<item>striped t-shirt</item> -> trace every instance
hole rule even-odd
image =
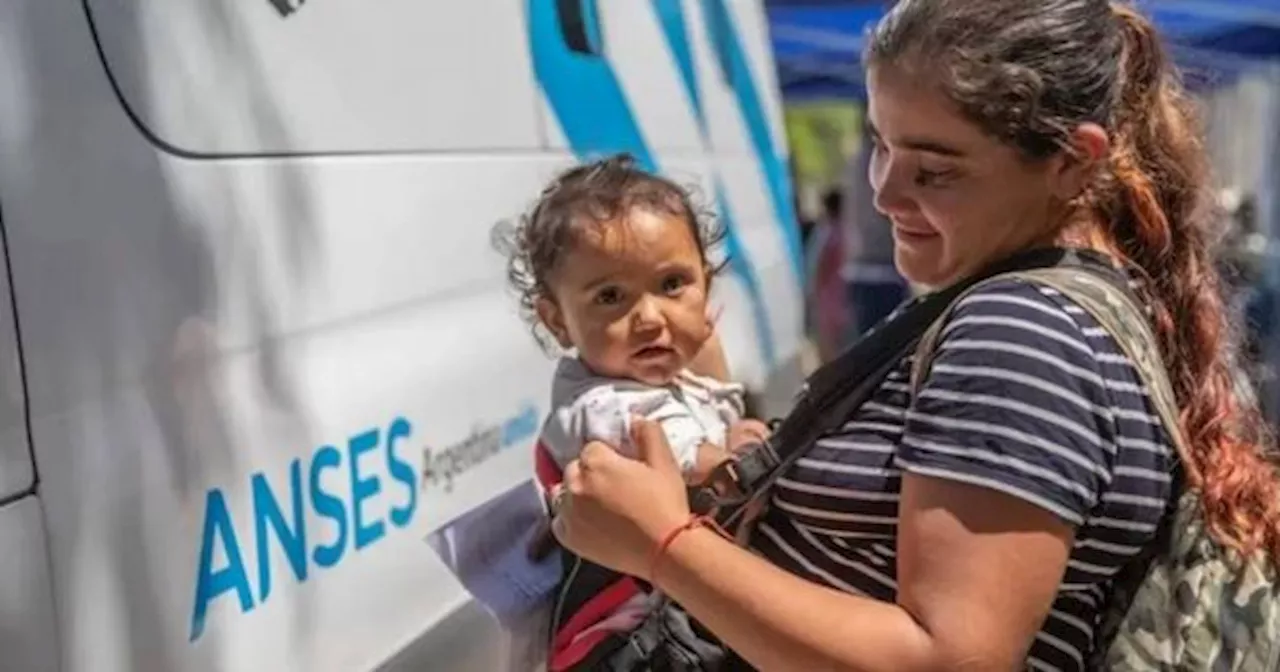
[[[770,509],[756,529],[752,545],[776,564],[805,577],[845,591],[893,602],[896,592],[896,541],[901,475],[903,471],[992,488],[1048,510],[1076,527],[1076,540],[1053,608],[1029,653],[1030,670],[1083,670],[1092,646],[1094,632],[1112,577],[1151,539],[1171,497],[1175,453],[1134,366],[1111,337],[1084,310],[1052,289],[1016,280],[1000,280],[979,289],[958,303],[945,326],[929,373],[913,403],[909,389],[910,357],[889,376],[873,397],[840,430],[821,440],[777,483]]]

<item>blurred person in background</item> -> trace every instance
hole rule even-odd
[[[1245,345],[1251,357],[1256,356],[1258,344],[1265,341],[1269,333],[1271,318],[1265,295],[1266,236],[1258,228],[1254,195],[1228,188],[1219,198],[1227,216],[1228,227],[1220,246],[1219,270],[1227,284],[1231,304],[1242,320],[1246,339]]]
[[[1259,388],[1272,378],[1274,363],[1268,360],[1268,346],[1274,327],[1274,293],[1269,287],[1266,275],[1268,255],[1267,236],[1258,228],[1255,195],[1230,187],[1219,194],[1219,203],[1226,216],[1227,228],[1219,246],[1218,269],[1224,280],[1224,289],[1230,316],[1240,331],[1238,361],[1240,391],[1265,400],[1268,396]],[[1270,403],[1268,410],[1274,423],[1274,403]]]
[[[844,196],[839,188],[829,188],[822,196],[822,216],[813,224],[806,246],[806,313],[809,331],[816,344],[820,361],[827,361],[837,353],[847,341],[850,314],[846,304],[846,291],[842,274],[845,255]]]
[[[852,343],[909,297],[909,285],[895,267],[893,230],[888,219],[875,208],[873,191],[867,178],[874,149],[871,139],[864,131],[858,154],[845,175],[845,191],[850,197],[851,202],[843,218],[844,260],[840,272],[844,285],[849,317],[844,333],[844,342]]]

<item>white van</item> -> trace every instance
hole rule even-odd
[[[694,183],[731,226],[734,266],[718,285],[723,335],[734,374],[758,393],[793,388],[802,338],[799,261],[779,100],[761,0],[10,0],[0,5],[0,198],[5,266],[0,278],[0,670],[87,672],[215,671],[490,670],[497,626],[473,601],[426,541],[439,527],[530,479],[532,442],[545,409],[552,364],[522,324],[489,237],[492,225],[525,209],[546,179],[584,156],[629,149],[646,165]]]

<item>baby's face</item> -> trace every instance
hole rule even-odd
[[[636,208],[624,219],[593,227],[580,236],[549,280],[552,296],[538,303],[539,316],[564,348],[575,347],[586,364],[599,375],[632,379],[652,385],[666,385],[684,368],[712,334],[707,312],[707,273],[692,230],[683,218]]]

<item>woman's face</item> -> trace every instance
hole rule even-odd
[[[992,137],[963,117],[951,102],[926,79],[888,65],[872,67],[868,74],[868,114],[874,148],[869,171],[877,208],[892,221],[895,244],[895,262],[900,272],[911,281],[930,287],[943,287],[1015,252],[1052,242],[1061,211],[1064,173],[1060,158],[1029,162],[1015,148]]]

